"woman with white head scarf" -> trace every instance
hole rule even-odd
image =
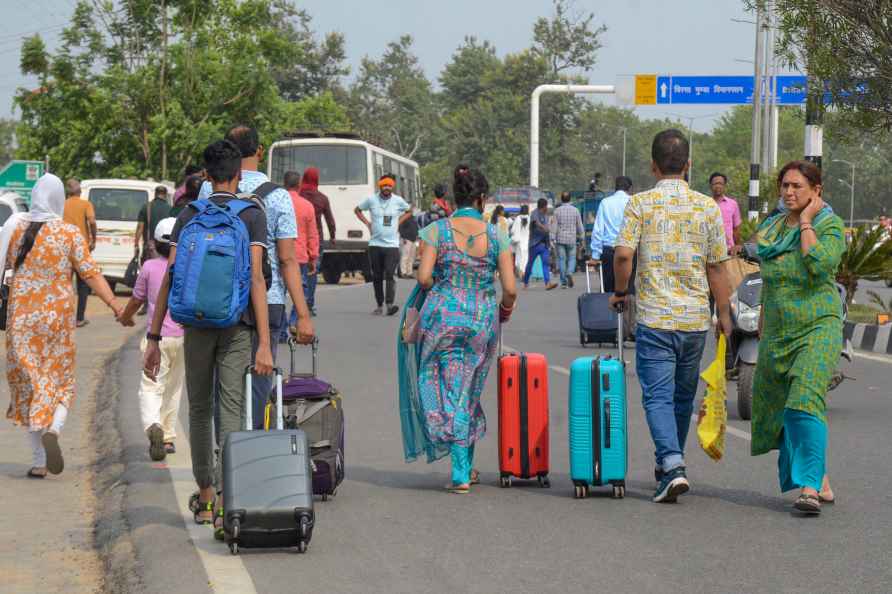
[[[7,416],[14,424],[26,426],[33,453],[33,464],[27,475],[32,478],[44,478],[48,472],[58,474],[65,467],[58,438],[75,395],[75,344],[73,338],[75,327],[74,293],[71,280],[72,267],[119,318],[122,310],[114,301],[114,295],[92,259],[87,245],[78,228],[62,220],[65,196],[63,181],[50,173],[40,178],[32,191],[31,212],[15,214],[6,223],[0,236],[0,259],[11,272],[6,329],[7,337],[7,372],[11,401]]]

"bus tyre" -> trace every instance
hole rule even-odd
[[[324,280],[327,284],[331,284],[335,285],[339,283],[342,275],[341,271],[336,270],[329,268],[324,268],[322,272]]]

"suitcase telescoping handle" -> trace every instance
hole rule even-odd
[[[603,268],[601,263],[597,263],[597,264],[586,261],[585,270],[586,276],[586,280],[587,292],[591,294],[590,268],[597,267],[599,275],[600,286],[601,292],[605,292],[604,291]]]
[[[290,349],[290,376],[295,377],[297,346],[309,346],[312,350],[312,377],[317,377],[317,364],[318,344],[319,340],[318,337],[314,337],[312,342],[308,345],[303,345],[296,340],[293,336],[289,336],[287,341]]]
[[[620,301],[617,305],[618,318],[617,329],[618,334],[617,338],[618,352],[618,357],[620,362],[625,366],[624,353],[624,326],[623,328],[625,303],[624,301]]]
[[[276,430],[284,430],[283,409],[283,374],[280,368],[274,366],[273,371],[276,394]],[[245,416],[246,430],[250,432],[253,428],[252,389],[252,373],[255,367],[252,365],[246,369],[245,376]]]

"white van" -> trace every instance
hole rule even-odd
[[[89,199],[94,208],[98,227],[96,246],[93,256],[113,290],[116,283],[123,280],[127,267],[134,255],[134,236],[137,225],[137,217],[142,206],[154,198],[155,188],[160,185],[168,187],[168,199],[172,198],[175,189],[169,184],[151,181],[116,179],[95,179],[81,181],[82,199]]]
[[[26,212],[29,210],[27,202],[16,192],[5,192],[0,195],[0,229],[12,215],[21,212]]]

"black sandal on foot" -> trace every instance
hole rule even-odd
[[[805,494],[801,494],[793,505],[794,509],[804,514],[813,515],[818,515],[821,511],[821,505],[819,497],[817,495]]]
[[[38,469],[38,467],[33,467],[26,473],[27,478],[36,479],[45,479],[47,474],[47,470],[45,468],[42,473],[40,472],[36,472]]]
[[[204,502],[197,500],[196,501],[195,509],[193,511],[193,516],[196,524],[201,525],[209,525],[213,523],[213,513],[215,500]],[[210,513],[212,517],[208,518],[201,518],[199,514]]]

